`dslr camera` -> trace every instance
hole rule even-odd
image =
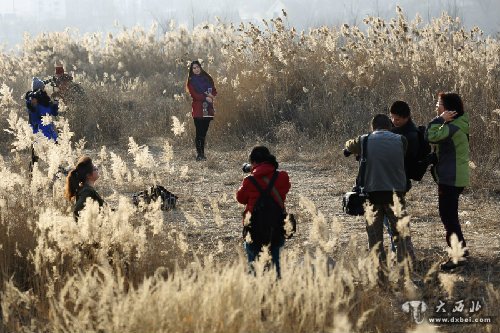
[[[344,157],[348,157],[352,155],[352,152],[348,151],[350,150],[344,149],[343,152]],[[356,155],[356,161],[359,161],[360,157],[359,155]]]
[[[250,173],[252,169],[252,167],[250,163],[244,163],[242,167],[242,171],[245,173]]]
[[[43,83],[46,85],[50,84],[52,87],[56,87],[58,86],[57,79],[55,76],[53,76],[45,80],[43,80]]]

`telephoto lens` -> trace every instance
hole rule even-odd
[[[250,173],[252,168],[251,166],[252,165],[248,163],[244,163],[242,167],[242,171],[245,173]]]

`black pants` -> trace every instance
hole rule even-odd
[[[452,234],[456,234],[459,242],[462,242],[462,247],[466,247],[466,243],[462,233],[461,227],[459,222],[458,213],[458,207],[459,197],[462,192],[464,188],[440,184],[439,185],[438,189],[439,205],[439,212],[441,219],[446,231],[446,239],[448,246],[451,246],[450,239]]]
[[[207,134],[210,122],[213,119],[210,117],[208,118],[194,118],[193,117],[196,130],[195,144],[198,155],[200,155],[204,156],[204,151],[206,134]]]
[[[29,171],[31,172],[33,171],[34,163],[38,162],[39,161],[39,157],[37,156],[35,152],[34,146],[32,143],[31,148],[31,161],[29,167]]]

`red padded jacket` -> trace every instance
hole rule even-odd
[[[243,180],[242,184],[238,190],[236,196],[238,202],[242,204],[246,205],[244,213],[251,212],[260,194],[258,190],[247,177]],[[268,181],[270,181],[276,169],[272,164],[265,162],[256,165],[253,169],[251,173],[255,178],[262,189],[267,189],[267,184],[262,177],[267,177]],[[280,195],[284,204],[286,196],[291,187],[289,179],[288,173],[284,171],[280,171],[274,185]],[[272,196],[276,198],[274,192]],[[278,202],[280,200],[274,199]]]

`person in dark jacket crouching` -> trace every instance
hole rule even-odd
[[[366,226],[370,250],[376,249],[380,264],[379,269],[379,276],[382,280],[386,280],[386,256],[383,244],[383,224],[384,218],[388,219],[391,231],[395,242],[398,262],[411,269],[406,247],[406,239],[409,235],[409,227],[397,221],[405,221],[406,214],[404,196],[406,189],[406,178],[404,166],[404,158],[407,147],[407,141],[405,137],[391,132],[392,123],[388,116],[378,113],[372,120],[372,126],[373,132],[368,135],[364,135],[346,142],[345,149],[354,154],[361,156],[363,141],[367,139],[366,166],[364,178],[364,190],[368,195],[369,201],[373,208],[373,219],[367,217]],[[394,193],[398,197],[401,204],[401,216],[396,216],[392,208]]]
[[[78,220],[80,211],[84,208],[88,198],[94,201],[98,202],[99,206],[103,206],[104,201],[95,189],[93,184],[98,180],[99,176],[98,168],[94,165],[90,157],[84,156],[79,159],[75,168],[70,171],[66,179],[65,190],[65,197],[71,201],[76,198],[73,211],[75,219]]]
[[[245,227],[245,221],[250,220],[250,227],[255,227],[257,215],[253,216],[255,206],[259,204],[258,200],[261,196],[262,191],[268,191],[278,210],[282,214],[280,223],[284,223],[284,217],[286,196],[291,187],[289,177],[287,171],[277,171],[279,165],[275,156],[271,154],[268,148],[263,146],[256,146],[252,151],[249,157],[249,161],[251,165],[251,174],[243,180],[242,184],[238,190],[236,196],[238,202],[245,205],[244,214],[244,229]],[[272,262],[275,266],[278,278],[280,277],[280,250],[284,246],[285,236],[282,224],[279,232],[273,236],[269,246]],[[251,232],[245,235],[244,247],[246,251],[251,270],[253,268],[252,264],[262,251],[265,245],[257,239],[252,239],[250,236]],[[273,182],[273,186],[269,188],[270,182]],[[267,213],[272,214],[272,212],[263,212]],[[266,220],[269,223],[274,222]]]

